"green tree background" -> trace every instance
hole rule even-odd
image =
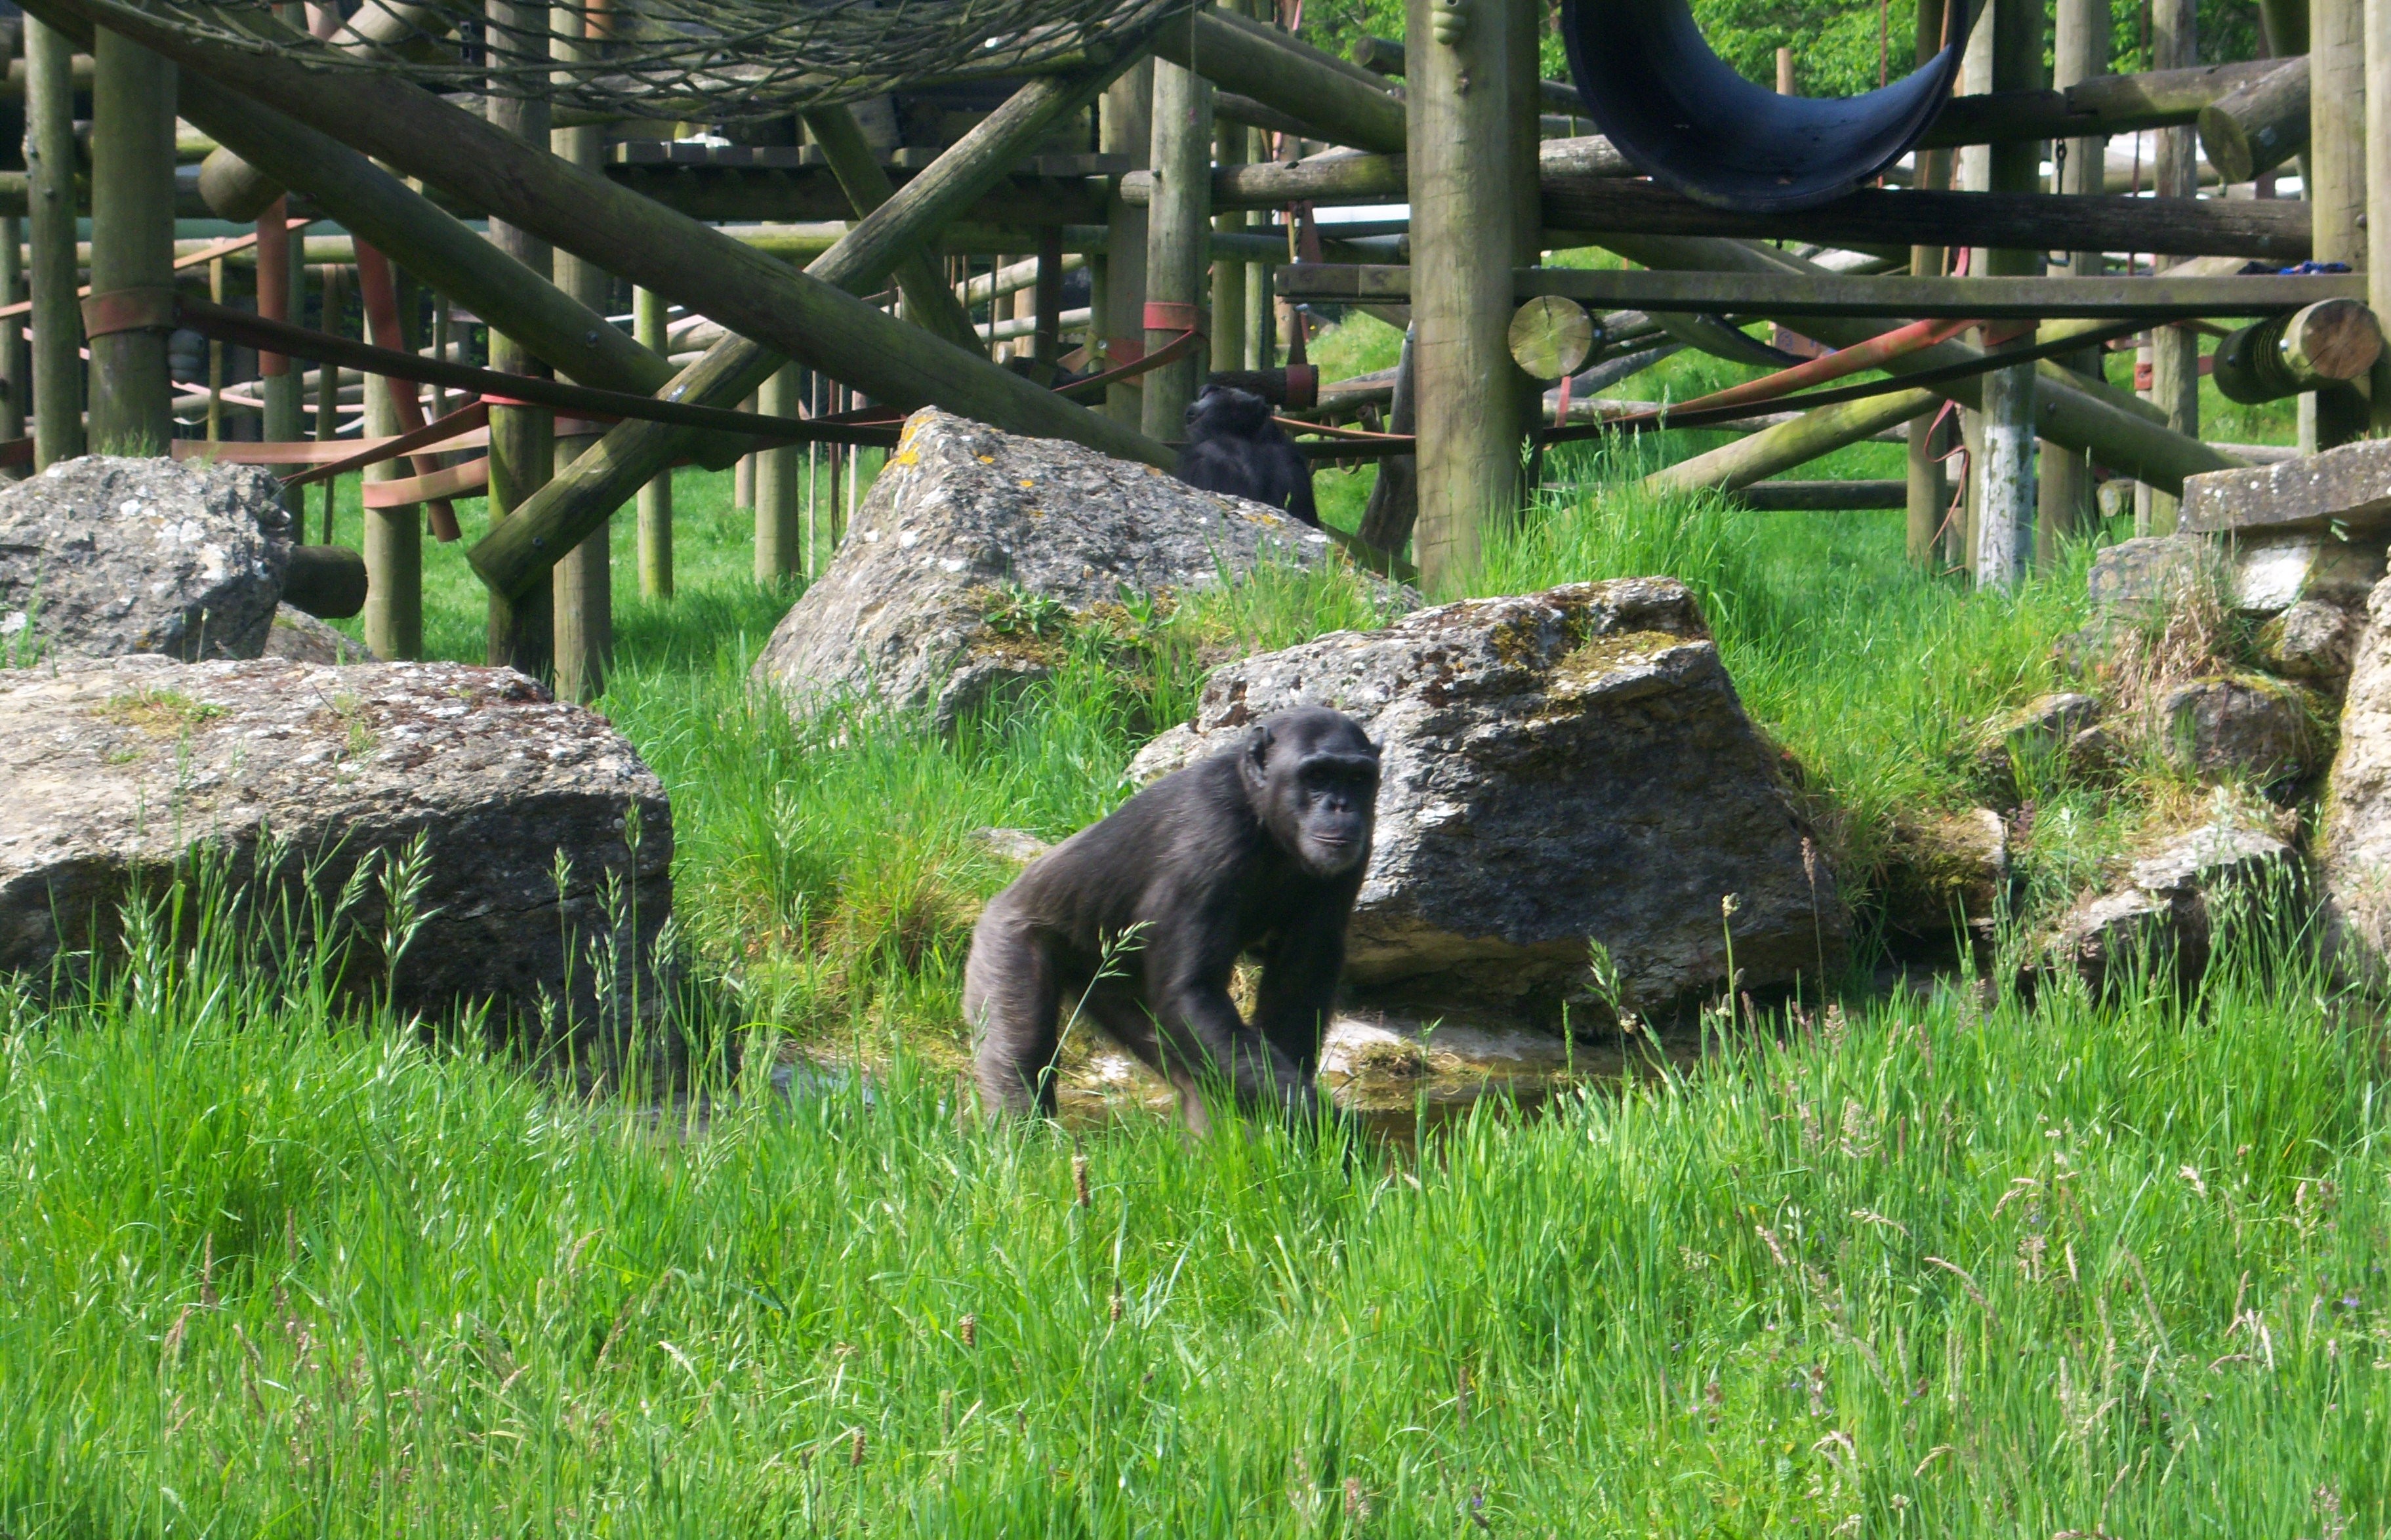
[[[1915,48],[1916,0],[1695,0],[1692,10],[1714,50],[1751,80],[1774,85],[1777,48],[1793,48],[1797,87],[1805,95],[1841,97],[1876,88],[1880,70],[1895,77],[1907,71]],[[1403,0],[1304,0],[1302,35],[1321,46],[1344,55],[1363,34],[1402,36]],[[2203,61],[2230,61],[2262,57],[2264,51],[2255,0],[2199,0],[2199,42]],[[2119,73],[2145,69],[2148,0],[2112,0],[2112,68]],[[1564,79],[1566,68],[1557,30],[1558,0],[1551,0],[1544,48],[1545,76]]]

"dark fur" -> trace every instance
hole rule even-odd
[[[975,1037],[982,1103],[991,1110],[1052,1112],[1060,1012],[1076,996],[1083,1016],[1175,1082],[1190,1127],[1208,1127],[1198,1084],[1207,1078],[1227,1083],[1241,1105],[1300,1116],[1310,1111],[1321,1036],[1343,965],[1346,925],[1369,858],[1379,754],[1355,722],[1335,712],[1309,706],[1266,718],[1238,745],[1166,777],[1042,857],[989,903],[975,933],[964,977],[963,1012]],[[1263,962],[1253,1020],[1243,1021],[1230,994],[1232,967],[1249,950]],[[1109,977],[1099,978],[1106,944],[1123,937]]]
[[[1225,386],[1207,386],[1188,410],[1186,440],[1174,471],[1178,478],[1196,487],[1249,498],[1285,511],[1302,523],[1319,527],[1309,463],[1287,435],[1272,419],[1271,407],[1261,396]]]

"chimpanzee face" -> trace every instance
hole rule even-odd
[[[1310,874],[1323,879],[1348,874],[1369,859],[1379,770],[1378,750],[1351,719],[1325,709],[1305,708],[1274,716],[1257,728],[1246,754],[1245,778],[1249,795],[1278,844]]]

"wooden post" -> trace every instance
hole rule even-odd
[[[1643,484],[1653,490],[1739,489],[1939,409],[1941,399],[1927,390],[1912,389],[1823,407],[1649,474]],[[2010,369],[1986,376],[1987,381],[2027,371]]]
[[[602,524],[571,549],[553,569],[555,690],[559,698],[588,704],[602,693],[613,643],[610,523]],[[593,3],[586,13],[580,1],[549,7],[550,55],[564,62],[590,57],[594,45],[589,40],[602,14]],[[592,261],[560,251],[552,255],[552,277],[558,288],[599,315],[605,312],[610,283],[609,276]],[[573,164],[595,170],[603,159],[603,135],[593,123],[551,129],[549,141],[551,152]],[[597,441],[601,432],[593,430],[555,439],[554,465],[566,465]]]
[[[367,647],[378,657],[393,661],[420,659],[423,654],[422,554],[423,518],[420,503],[363,509],[362,548],[368,581],[362,625]],[[414,383],[368,373],[364,380],[364,434],[368,436],[393,435],[404,430],[396,392],[415,390]],[[412,463],[403,458],[366,467],[361,478],[370,485],[413,474]],[[368,343],[376,342],[370,305],[361,306],[360,335]],[[411,318],[401,310],[400,324],[404,338]],[[323,375],[337,379],[337,369],[320,365]]]
[[[0,436],[12,439],[23,437],[30,401],[27,352],[24,342],[24,320],[14,316],[0,319]],[[14,305],[22,300],[23,220],[15,215],[0,217],[0,304]]]
[[[1906,552],[1912,564],[1932,571],[1939,563],[1935,540],[1950,501],[1947,480],[1935,438],[1940,418],[1932,414],[1910,421],[1906,429]],[[1914,62],[1922,68],[1944,46],[1945,0],[1918,0]],[[1945,189],[1951,185],[1952,153],[1946,149],[1927,149],[1917,152],[1917,184],[1920,188]],[[1947,270],[1947,250],[1942,246],[1913,246],[1910,270],[1915,276],[1942,275]]]
[[[1519,189],[1536,188],[1536,141],[1520,144],[1514,99],[1515,29],[1532,26],[1542,14],[1525,0],[1479,0],[1465,12],[1457,32],[1434,0],[1407,0],[1408,37],[1427,41],[1408,57],[1408,161],[1412,215],[1418,438],[1419,512],[1413,541],[1425,585],[1447,592],[1470,579],[1480,565],[1487,523],[1509,516],[1518,505],[1528,393],[1506,344],[1513,303],[1508,271],[1534,233],[1519,229]]]
[[[1152,162],[1156,187],[1149,208],[1146,270],[1147,307],[1172,305],[1175,324],[1154,325],[1154,316],[1141,317],[1143,345],[1149,354],[1162,349],[1179,336],[1205,303],[1209,223],[1211,109],[1209,85],[1194,71],[1158,58],[1154,64]],[[1204,371],[1204,348],[1199,344],[1192,353],[1144,375],[1142,428],[1149,437],[1167,442],[1183,436],[1185,417]]]
[[[2199,423],[2199,334],[2185,326],[2156,327],[2152,330],[2152,401],[2167,414],[2170,427],[2197,437]],[[2152,0],[2152,66],[2161,69],[2185,68],[2197,63],[2196,0]],[[2155,187],[2159,197],[2192,198],[2198,191],[2197,135],[2191,127],[2172,127],[2157,131]],[[2179,499],[2155,489],[2151,498],[2151,527],[2152,534],[2170,534],[2176,529]],[[2153,255],[2154,269],[2169,266],[2177,258]]]
[[[801,116],[808,137],[829,163],[858,218],[863,218],[895,196],[895,188],[848,106],[837,104],[808,110]],[[926,249],[906,252],[894,268],[909,318],[936,335],[964,348],[981,349],[967,312],[939,273],[937,258]]]
[[[1984,454],[1979,483],[1979,522],[1975,557],[1976,579],[1981,586],[2010,587],[2029,568],[2035,549],[2037,507],[2035,368],[2027,364],[1986,374],[1983,388]],[[2029,90],[2038,85],[2046,22],[2041,0],[1995,0],[1987,23],[1993,30],[1991,88],[1996,92]],[[2029,141],[1993,146],[1989,164],[1990,191],[1999,192],[2038,191],[2042,145]],[[2038,252],[1997,248],[1986,252],[1983,271],[1991,276],[2029,276],[2038,267]],[[1999,343],[1988,333],[1987,346],[2020,346],[2031,341],[2029,330]]]
[[[27,71],[27,139],[34,419],[37,470],[84,453],[83,335],[78,300],[77,201],[74,189],[75,147],[71,39],[28,16],[24,21]]]
[[[1033,356],[1039,363],[1051,367],[1056,365],[1062,356],[1061,329],[1065,257],[1063,247],[1063,233],[1059,226],[1048,226],[1041,230],[1034,303],[1036,323]]]
[[[317,442],[330,442],[339,436],[339,369],[330,365],[318,365],[315,437]],[[340,265],[326,265],[322,270],[320,289],[321,302],[320,330],[338,335],[346,313],[346,279],[349,269]],[[335,543],[338,477],[324,482],[323,543]],[[364,334],[370,340],[369,326]]]
[[[1092,318],[1092,331],[1107,347],[1117,339],[1130,339],[1143,346],[1143,309],[1147,295],[1148,208],[1124,201],[1116,190],[1106,203],[1107,234],[1104,277],[1105,310]],[[1106,155],[1131,157],[1139,168],[1151,163],[1155,63],[1147,58],[1123,73],[1102,94],[1099,121],[1100,150]],[[1142,422],[1143,380],[1109,386],[1105,410],[1117,421],[1133,426]]]
[[[2367,193],[2368,184],[2366,0],[2312,0],[2309,7],[2310,128],[2307,183],[2304,194],[2312,211],[2312,258],[2320,262],[2342,262],[2361,269],[2368,266]],[[2336,446],[2362,435],[2369,426],[2370,404],[2363,394],[2354,391],[2320,391],[2302,401],[2303,443],[2317,449]]]
[[[1778,46],[1776,58],[1776,90],[1778,95],[1788,97],[1797,95],[1792,50],[1790,46]]]
[[[205,424],[205,439],[211,443],[222,441],[224,430],[223,393],[225,384],[226,346],[220,340],[209,339],[206,349],[206,383],[208,394]],[[226,262],[219,256],[209,263],[209,291],[212,303],[222,305],[226,298]]]
[[[669,599],[673,593],[672,471],[667,469],[642,485],[638,495],[638,544],[640,584],[643,598]],[[661,356],[668,353],[668,305],[662,296],[645,287],[634,290],[634,323],[637,341]]]
[[[93,295],[126,295],[138,291],[170,294],[174,285],[174,68],[167,60],[124,37],[104,30],[96,34],[92,149]],[[90,437],[102,453],[163,455],[172,436],[172,395],[166,361],[167,325],[129,323],[122,317],[107,322],[110,329],[91,338]]]
[[[2363,0],[2366,139],[2374,148],[2366,157],[2367,216],[2367,262],[2370,304],[2377,317],[2391,317],[2391,0]],[[2391,362],[2378,357],[2372,377],[2372,426],[2378,432],[2391,427]]]
[[[1219,371],[1247,369],[1246,262],[1242,257],[1221,256],[1212,263],[1210,299],[1212,323],[1209,343],[1209,369]],[[1249,132],[1246,125],[1221,120],[1215,123],[1214,160],[1223,165],[1245,162]],[[1247,217],[1242,210],[1216,215],[1212,223],[1216,231],[1242,234]]]
[[[802,572],[803,510],[799,487],[800,454],[795,446],[783,445],[756,451],[754,576],[758,584],[770,584]],[[765,415],[794,416],[798,415],[802,367],[791,362],[779,369],[759,389],[757,409]]]
[[[2045,441],[2039,446],[2037,521],[2035,557],[2037,569],[2049,570],[2056,563],[2063,541],[2089,524],[2094,516],[2091,463],[2085,453]],[[2106,0],[2057,0],[2053,86],[2061,90],[2108,72],[2110,55],[2110,18]],[[2080,137],[2061,142],[2060,192],[2096,196],[2104,191],[2106,138]],[[2102,277],[2106,265],[2100,251],[2072,252],[2061,271],[2074,278]],[[2095,351],[2070,360],[2070,366],[2089,378],[2100,378],[2100,353]]]
[[[546,411],[496,407],[490,410],[487,506],[493,531],[551,479],[554,467],[553,416]],[[494,589],[489,593],[488,660],[542,679],[550,674],[553,662],[554,612],[552,578],[512,595]],[[516,58],[548,53],[546,0],[486,0],[489,46]],[[548,102],[492,95],[485,105],[489,123],[528,145],[546,147],[550,127]],[[488,226],[490,242],[543,280],[553,278],[550,243],[519,226],[493,217]],[[545,366],[519,342],[493,328],[489,336],[489,367],[505,373],[546,373]]]

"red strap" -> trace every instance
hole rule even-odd
[[[1318,404],[1320,378],[1318,367],[1307,364],[1290,364],[1285,367],[1286,408],[1290,411],[1310,409]]]
[[[1148,301],[1144,305],[1143,325],[1146,331],[1181,331],[1208,337],[1208,309],[1198,304]]]
[[[394,275],[385,255],[361,239],[354,242],[361,296],[375,345],[394,351],[407,351],[399,317]],[[405,390],[384,379],[395,424],[403,434],[423,429],[425,421],[418,395],[410,381]],[[446,498],[427,498],[429,522],[436,539],[446,544],[458,540],[461,533],[452,502]],[[415,480],[421,481],[442,470],[436,455],[414,457]]]
[[[173,330],[176,323],[179,299],[172,287],[142,287],[119,290],[103,294],[95,294],[82,302],[84,334],[88,340],[132,330]]]

